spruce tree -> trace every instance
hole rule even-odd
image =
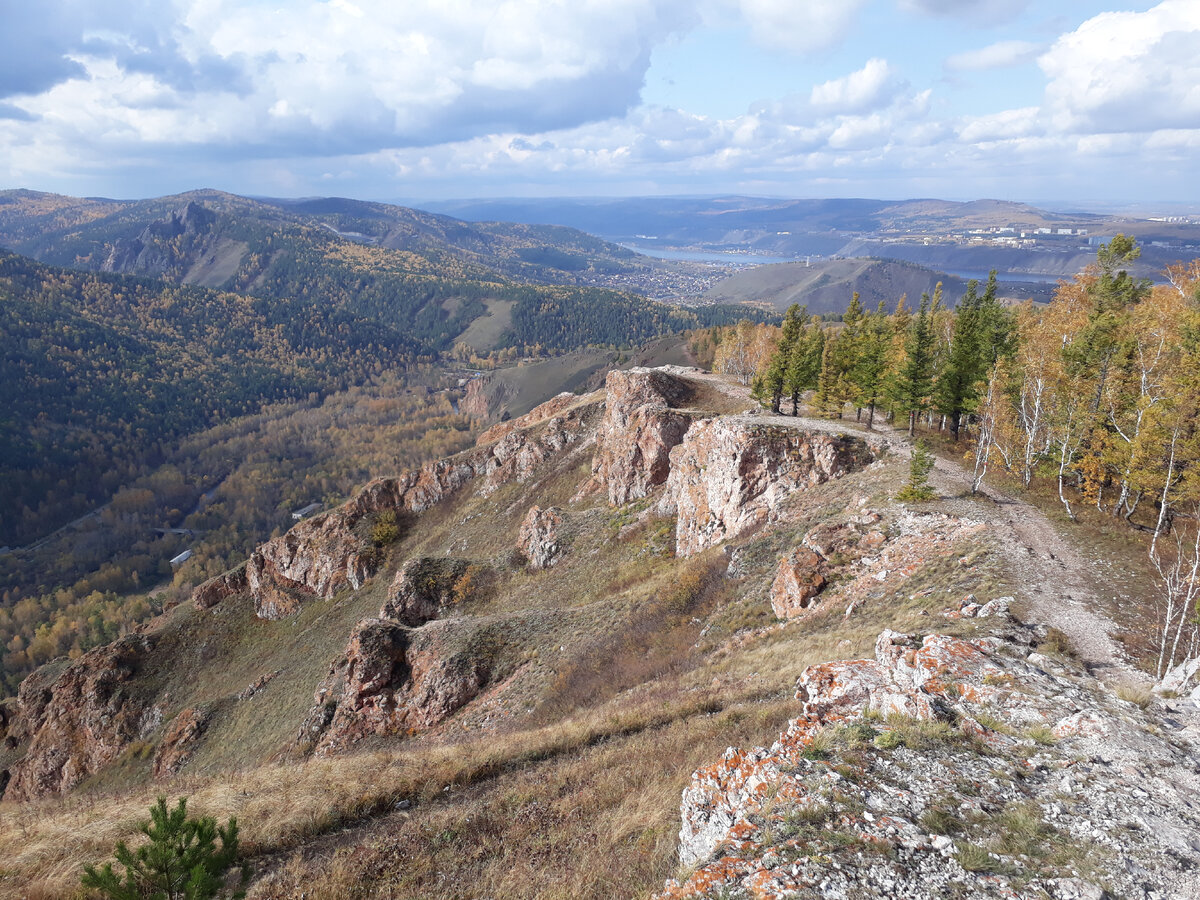
[[[804,310],[797,304],[792,304],[786,312],[782,325],[780,340],[771,356],[766,373],[756,387],[755,395],[764,402],[768,402],[772,411],[778,413],[783,395],[787,386],[787,372],[793,349],[802,330]]]
[[[857,394],[858,402],[868,409],[867,427],[872,429],[877,404],[883,397],[892,356],[892,323],[885,310],[884,302],[880,301],[876,311],[865,316],[861,325],[859,347],[851,376]]]
[[[946,417],[953,439],[957,442],[963,414],[974,409],[978,398],[978,385],[985,372],[982,346],[980,299],[978,295],[978,282],[973,279],[968,282],[967,291],[957,307],[950,349],[943,369],[938,379],[935,394],[935,406]]]
[[[916,423],[922,411],[926,408],[933,384],[933,365],[934,335],[930,326],[929,313],[930,299],[928,293],[923,293],[918,315],[912,318],[904,346],[905,358],[894,382],[893,395],[896,409],[907,413],[909,420],[908,432],[910,436],[914,433]]]
[[[792,399],[792,415],[798,415],[799,396],[806,390],[817,389],[823,359],[826,340],[819,319],[813,317],[811,324],[805,326],[792,351],[786,378],[786,390]]]

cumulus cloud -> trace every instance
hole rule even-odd
[[[1062,35],[1038,61],[1049,80],[1044,101],[1057,129],[1073,132],[1149,132],[1161,129],[1200,129],[1200,5],[1192,0],[1167,0],[1144,12],[1109,12],[1093,17],[1068,34]]]
[[[741,11],[757,40],[765,46],[799,53],[827,48],[841,41],[849,31],[859,12],[865,4],[865,0],[808,0],[800,5],[792,0],[740,0]]]
[[[887,104],[898,92],[900,85],[893,71],[886,60],[879,58],[872,58],[860,69],[842,78],[831,80],[813,87],[810,97],[811,104],[815,109],[851,113],[869,111]]]
[[[436,143],[504,130],[540,131],[622,114],[637,103],[652,48],[695,16],[682,0],[615,0],[567,5],[469,0],[450,7],[434,0],[414,0],[401,4],[380,0],[302,1],[286,7],[235,0],[190,0],[175,20],[161,3],[99,24],[85,3],[78,4],[79,17],[31,13],[32,32],[44,36],[47,46],[19,47],[22,29],[6,29],[0,67],[0,97],[29,115],[87,124],[69,137],[95,143],[160,142],[182,145],[213,141],[275,149],[306,146],[321,152]],[[42,69],[27,64],[41,59]]]
[[[968,51],[952,55],[945,62],[946,69],[954,71],[983,70],[1009,67],[1033,61],[1043,49],[1042,45],[1020,40],[1007,40],[997,42],[976,50]]]

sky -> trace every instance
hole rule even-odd
[[[260,196],[334,196],[394,200],[498,197],[751,194],[761,196],[1050,200],[1093,205],[1167,201],[1200,206],[1200,0],[640,0],[37,0],[0,0],[0,189],[21,187],[83,196],[148,197],[207,187]]]

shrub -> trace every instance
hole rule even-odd
[[[400,531],[395,510],[384,510],[378,514],[371,531],[371,540],[376,547],[383,547],[395,542],[400,537]]]
[[[118,877],[109,861],[100,870],[88,864],[81,879],[82,887],[99,890],[103,896],[115,900],[202,900],[225,896],[226,873],[236,864],[239,851],[237,820],[232,817],[224,827],[219,827],[211,817],[189,818],[186,812],[186,798],[181,798],[174,810],[168,810],[165,797],[160,797],[150,811],[151,820],[141,822],[138,828],[150,841],[131,852],[123,841],[118,843],[114,852],[116,862],[124,868],[124,878]],[[249,867],[242,863],[239,888],[231,897],[243,898],[250,875]]]

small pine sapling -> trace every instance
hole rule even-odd
[[[105,863],[99,870],[90,865],[86,866],[81,881],[83,887],[96,890],[108,900],[210,900],[221,897],[243,898],[251,872],[245,863],[240,864],[240,880],[237,891],[226,894],[226,875],[237,862],[239,845],[236,819],[231,818],[223,828],[210,817],[188,818],[185,798],[181,798],[175,809],[168,810],[165,797],[160,797],[150,811],[151,819],[140,823],[138,828],[150,841],[131,851],[123,841],[118,843],[114,852],[116,862],[124,868],[124,877],[119,877],[114,871],[112,862]]]
[[[923,439],[919,439],[915,444],[910,463],[910,471],[909,480],[897,494],[897,499],[904,501],[922,501],[933,500],[936,496],[936,492],[928,483],[928,477],[935,464],[935,457],[929,450],[927,442]]]

